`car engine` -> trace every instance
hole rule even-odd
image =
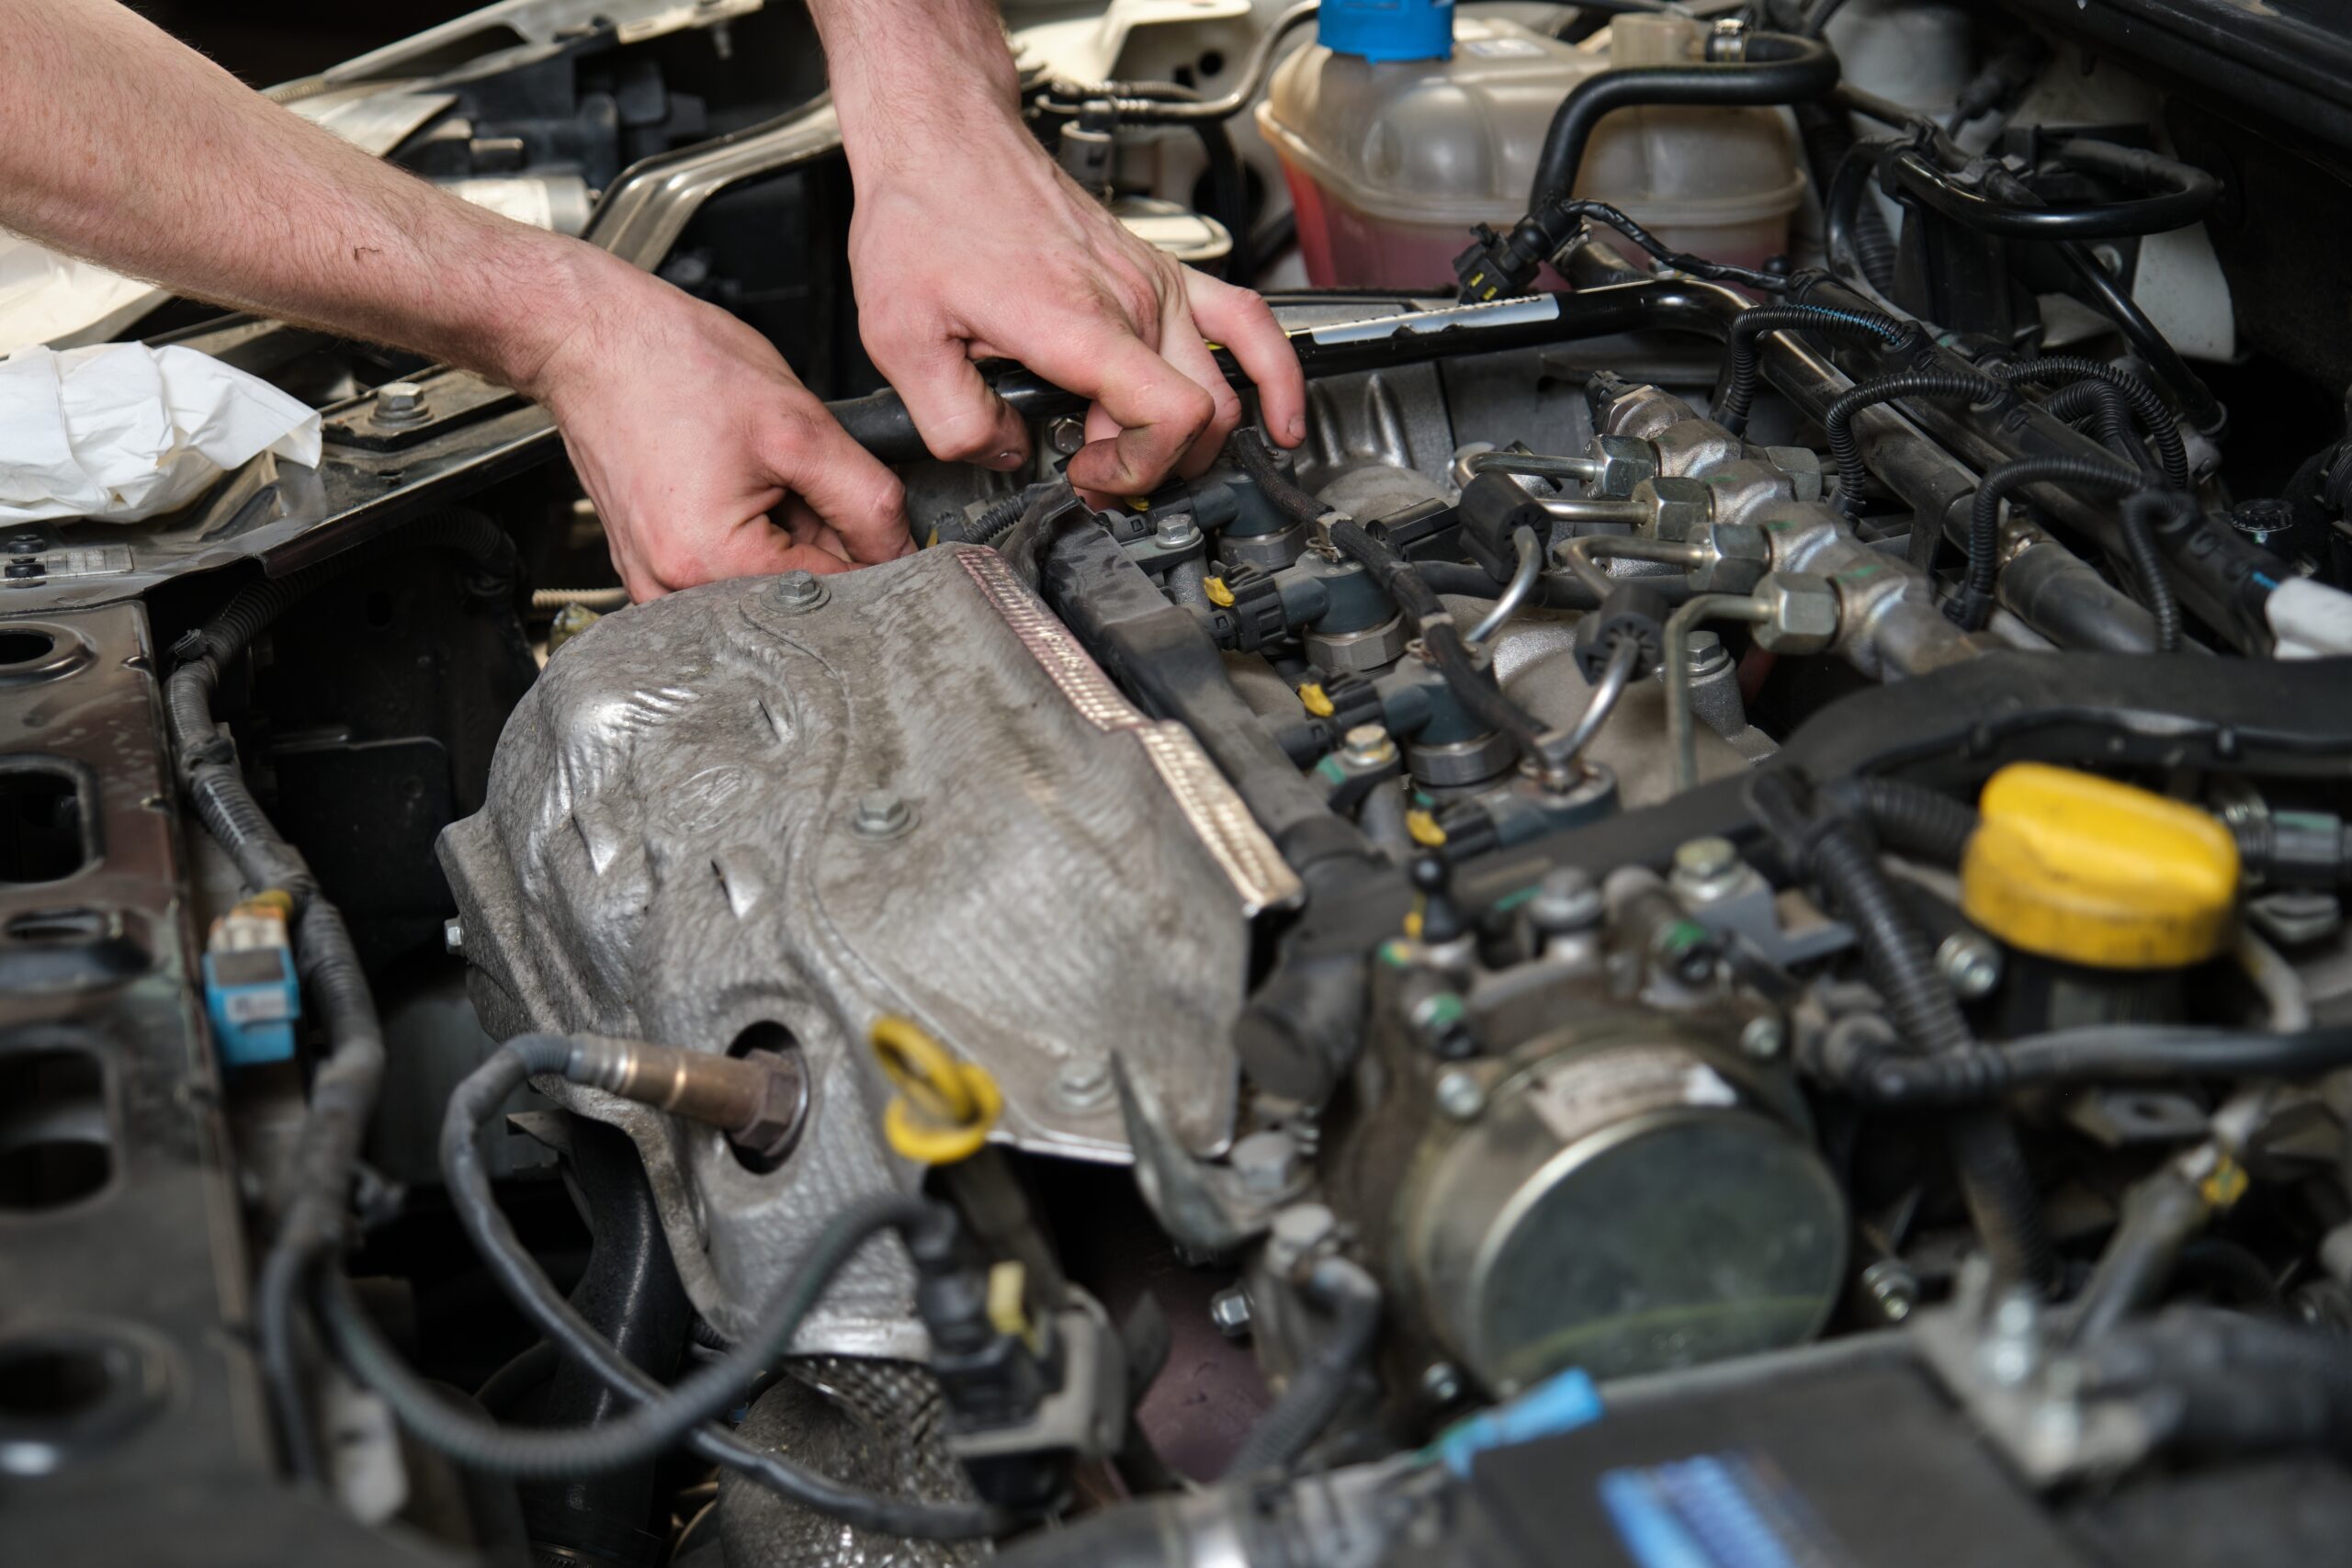
[[[757,0],[571,6],[510,0],[281,95],[414,116],[380,151],[430,179],[531,186],[564,225],[760,326],[905,483],[918,551],[850,574],[739,579],[628,606],[546,412],[464,372],[179,301],[103,333],[211,352],[321,409],[322,464],[258,458],[185,510],[136,526],[44,523],[0,542],[0,1543],[10,1560],[691,1565],[963,1562],[1342,1568],[1412,1562],[2287,1564],[2338,1556],[2352,1512],[2352,453],[2339,222],[2352,221],[2352,51],[2308,11],[2180,0],[1769,0],[1761,5],[1007,4],[1030,122],[1067,171],[1154,243],[1266,294],[1308,378],[1307,437],[1284,452],[1245,423],[1206,470],[1134,497],[1073,490],[1085,404],[1018,365],[986,367],[1035,440],[1022,473],[935,461],[860,351],[842,250],[850,195],[806,17]]]

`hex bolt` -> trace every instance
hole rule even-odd
[[[1675,852],[1670,881],[1675,890],[1694,902],[1709,902],[1731,892],[1741,877],[1743,864],[1735,845],[1729,840],[1713,835],[1683,841]]]
[[[1419,1379],[1420,1391],[1434,1405],[1448,1405],[1460,1398],[1464,1391],[1464,1381],[1458,1369],[1449,1362],[1438,1359],[1425,1368]]]
[[[1047,432],[1048,445],[1055,453],[1063,457],[1075,456],[1086,444],[1084,421],[1075,417],[1064,416],[1052,422]]]
[[[1689,633],[1686,643],[1690,655],[1690,671],[1693,681],[1713,674],[1731,662],[1728,651],[1724,649],[1720,635],[1712,629],[1699,628]]]
[[[1366,770],[1386,766],[1396,760],[1396,748],[1385,728],[1377,723],[1351,727],[1343,737],[1342,761],[1351,766]]]
[[[1867,1267],[1860,1278],[1866,1293],[1888,1323],[1900,1323],[1909,1316],[1917,1304],[1920,1286],[1917,1277],[1909,1267],[1898,1259],[1883,1258]]]
[[[914,822],[914,810],[904,798],[890,789],[880,788],[861,795],[854,806],[852,821],[853,829],[858,836],[872,840],[894,838],[907,831]]]
[[[1988,995],[1999,983],[2003,969],[2002,953],[1996,943],[1979,931],[1965,930],[1953,932],[1939,944],[1936,956],[1938,966],[1962,1000],[1974,1000]]]
[[[1227,1158],[1244,1190],[1258,1197],[1278,1198],[1290,1185],[1298,1169],[1300,1156],[1296,1143],[1285,1131],[1268,1129],[1248,1134],[1235,1143]]]
[[[1211,1322],[1220,1334],[1229,1339],[1238,1339],[1248,1335],[1251,1327],[1252,1306],[1247,1292],[1240,1285],[1233,1285],[1217,1292],[1212,1298],[1209,1308]]]
[[[1749,1020],[1741,1032],[1739,1043],[1743,1054],[1752,1060],[1766,1062],[1776,1060],[1785,1052],[1787,1042],[1786,1029],[1778,1015],[1764,1013]]]
[[[1484,1111],[1486,1100],[1485,1092],[1476,1077],[1468,1071],[1457,1068],[1441,1074],[1435,1085],[1436,1104],[1442,1114],[1453,1120],[1466,1122],[1474,1120]]]
[[[1199,540],[1200,533],[1190,513],[1175,512],[1159,518],[1155,525],[1155,539],[1162,548],[1172,549],[1187,548]]]
[[[423,388],[415,382],[403,380],[388,383],[377,389],[373,400],[373,416],[376,423],[390,425],[402,425],[421,423],[430,414],[429,405]]]
[[[457,916],[445,919],[443,929],[445,953],[462,956],[465,944],[464,933],[460,919]]]
[[[1527,906],[1528,919],[1539,931],[1555,934],[1588,930],[1599,924],[1606,911],[1600,890],[1589,873],[1577,866],[1562,866],[1546,873]]]
[[[1060,1066],[1056,1077],[1056,1095],[1069,1107],[1083,1110],[1101,1105],[1109,1099],[1114,1085],[1108,1058],[1099,1054],[1088,1054],[1073,1057]]]
[[[816,575],[804,570],[795,570],[778,575],[771,591],[771,598],[775,606],[788,613],[802,613],[822,606],[830,597],[828,589]]]

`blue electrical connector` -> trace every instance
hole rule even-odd
[[[290,1059],[295,1054],[295,1024],[300,1014],[300,989],[286,926],[292,903],[284,893],[272,891],[246,900],[214,923],[202,961],[206,1003],[222,1066],[243,1066]]]
[[[1452,57],[1453,0],[1323,0],[1317,14],[1319,43],[1335,52],[1358,56],[1373,62],[1442,60]]]
[[[1591,1379],[1581,1369],[1569,1369],[1533,1386],[1507,1403],[1475,1415],[1444,1430],[1426,1450],[1458,1475],[1467,1476],[1475,1455],[1491,1449],[1513,1446],[1570,1430],[1600,1418],[1603,1405]]]

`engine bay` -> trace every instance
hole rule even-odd
[[[288,92],[322,115],[390,116],[392,162],[533,209],[758,327],[904,482],[917,551],[852,573],[739,578],[630,605],[547,412],[469,372],[180,300],[85,330],[212,353],[320,410],[320,464],[261,458],[152,523],[24,525],[0,549],[0,1556],[29,1562],[1227,1564],[2301,1563],[2340,1554],[2352,1507],[2352,435],[2336,221],[2352,220],[2352,51],[2293,6],[2233,31],[2206,0],[1649,6],[1006,5],[1029,123],[1068,173],[1154,244],[1264,293],[1308,378],[1306,438],[1283,451],[1246,423],[1205,470],[1131,497],[1073,489],[1086,403],[1019,365],[985,367],[1035,440],[1021,472],[935,460],[861,349],[842,251],[851,195],[807,17],[758,0],[574,6],[510,0]]]

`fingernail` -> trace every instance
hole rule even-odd
[[[1286,432],[1289,441],[1295,444],[1304,440],[1306,433],[1306,422],[1303,414],[1293,415],[1286,426]]]
[[[1015,450],[1008,448],[998,451],[991,460],[990,466],[1001,470],[1009,470],[1018,467],[1021,461],[1020,454]]]

